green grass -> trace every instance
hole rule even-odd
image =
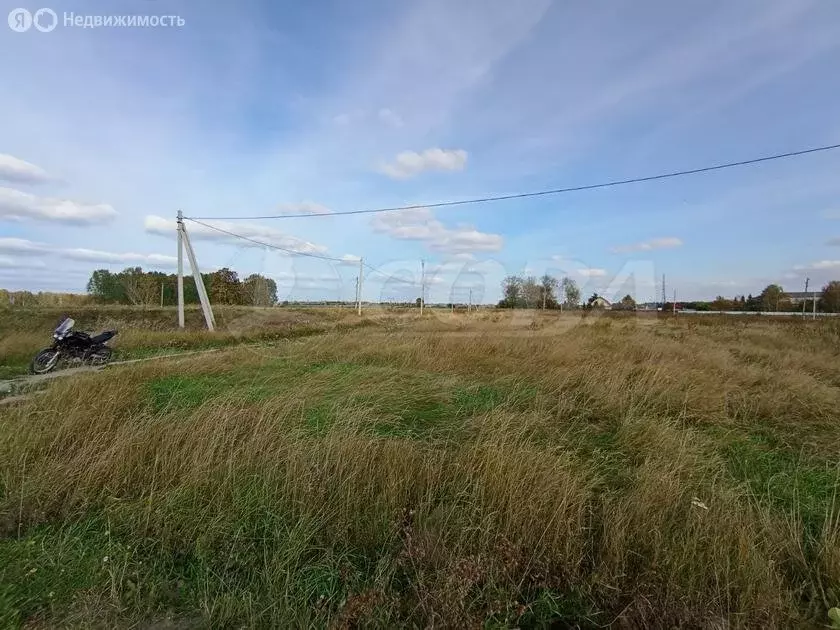
[[[304,383],[319,383],[319,395],[306,401],[301,410],[310,429],[319,434],[324,434],[340,415],[341,409],[354,408],[366,410],[375,421],[371,428],[375,435],[421,439],[452,438],[460,432],[466,419],[503,405],[519,409],[525,408],[536,398],[537,390],[532,386],[505,387],[482,384],[463,384],[459,380],[428,373],[424,374],[406,370],[399,371],[375,365],[344,363],[307,362],[279,360],[266,363],[257,371],[250,369],[234,369],[214,374],[169,375],[149,381],[145,386],[148,405],[153,413],[190,410],[217,400],[229,399],[233,395],[245,403],[252,403],[300,390]],[[371,395],[360,393],[377,383],[386,384]]]
[[[0,626],[97,627],[521,627],[820,627],[840,594],[836,448],[825,437],[840,437],[829,421],[840,397],[833,384],[840,376],[821,329],[794,336],[774,324],[760,327],[761,344],[747,338],[752,328],[622,320],[588,323],[568,334],[545,319],[516,335],[500,336],[497,322],[470,320],[472,336],[446,335],[450,321],[380,326],[309,336],[298,343],[222,350],[211,355],[132,365],[51,383],[46,393],[0,413]],[[772,346],[780,350],[757,363],[752,351]]]
[[[733,438],[724,447],[724,453],[730,470],[734,478],[747,484],[752,494],[760,501],[766,503],[782,514],[796,514],[802,520],[808,535],[817,537],[825,521],[827,513],[840,489],[840,470],[836,462],[823,461],[781,448],[771,440],[758,434],[743,438]]]

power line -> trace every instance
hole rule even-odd
[[[408,280],[387,274],[383,272],[378,269],[371,266],[366,263],[363,263],[365,267],[369,269],[373,272],[377,273],[383,276],[385,276],[386,280],[393,280],[398,282],[407,284],[411,285],[415,285],[418,283],[414,280]]]
[[[310,253],[302,252],[259,241],[246,236],[234,233],[229,231],[203,222],[194,218],[186,217],[182,217],[185,219],[208,228],[233,237],[248,241],[261,246],[282,251],[292,255],[305,256],[324,260],[344,263],[349,262],[345,259],[337,258]]]
[[[369,209],[363,209],[332,213],[310,213],[275,215],[211,217],[198,217],[198,219],[249,220],[304,218],[324,216],[340,216],[379,213],[426,208],[439,208],[552,195],[632,184],[678,177],[743,166],[831,150],[840,148],[840,144],[833,144],[739,161],[720,164],[699,168],[592,184],[545,190],[462,200]]]
[[[194,218],[184,217],[184,219],[236,238],[242,239],[261,246],[282,251],[290,254],[311,257],[324,260],[344,263],[348,263],[347,259],[337,258],[296,251],[260,241],[208,224]],[[392,276],[366,263],[362,262],[363,266],[374,272],[384,276],[386,280],[392,280],[403,283],[415,285],[417,281],[404,279],[394,276]]]

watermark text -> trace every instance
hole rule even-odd
[[[77,14],[73,12],[63,12],[61,20],[56,12],[49,8],[43,8],[33,11],[23,8],[12,9],[8,16],[8,24],[11,30],[21,33],[26,32],[32,29],[45,33],[53,31],[60,25],[66,28],[94,29],[99,28],[180,28],[185,26],[186,20],[178,15],[105,15]]]

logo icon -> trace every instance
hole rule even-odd
[[[13,31],[21,33],[27,31],[31,28],[33,21],[32,14],[26,9],[22,8],[18,8],[11,11],[8,16],[8,25]]]
[[[33,24],[35,28],[41,32],[46,33],[50,32],[56,28],[58,21],[58,16],[51,8],[42,8],[35,12],[33,19]]]

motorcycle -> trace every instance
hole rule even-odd
[[[31,362],[30,371],[34,374],[44,374],[54,369],[61,360],[70,363],[93,365],[104,365],[111,359],[112,349],[105,343],[117,334],[117,330],[108,330],[94,336],[81,331],[74,331],[75,320],[71,318],[64,318],[53,333],[53,343],[51,347],[45,348],[38,352]]]

